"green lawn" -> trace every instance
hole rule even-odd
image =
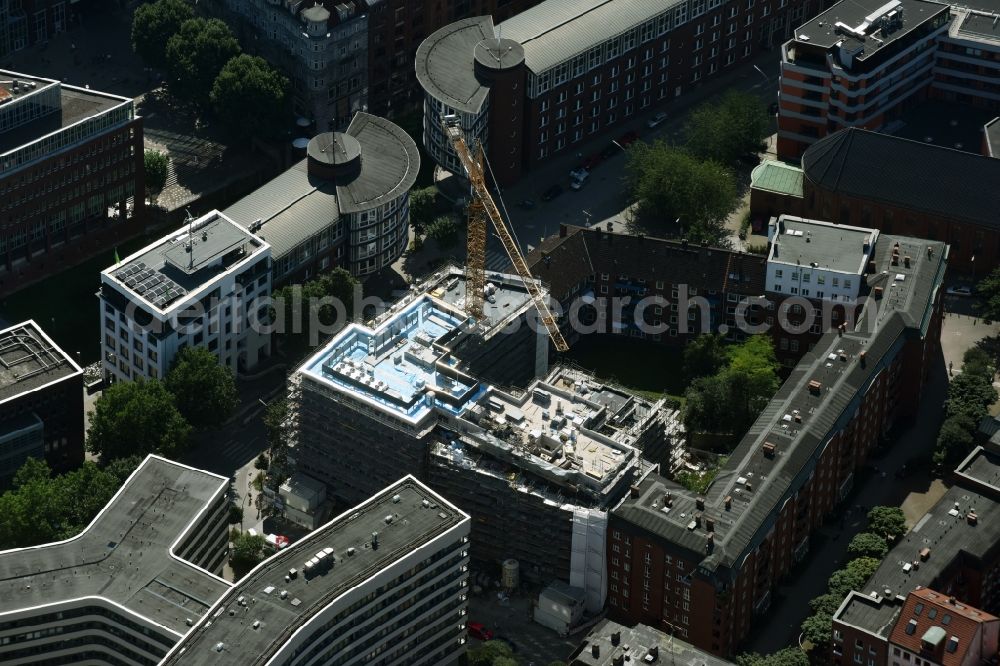
[[[96,293],[100,285],[99,272],[114,263],[114,247],[82,263],[6,297],[0,304],[0,314],[10,325],[32,318],[65,351],[70,354],[84,366],[99,360],[101,337],[99,308]],[[119,256],[124,257],[148,244],[148,239],[138,238],[118,247]]]
[[[682,349],[668,346],[663,344],[610,335],[589,335],[581,337],[565,355],[566,359],[594,373],[597,377],[618,384],[650,399],[659,399],[664,393],[681,401],[686,387],[681,371]]]

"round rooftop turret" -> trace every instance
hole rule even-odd
[[[360,171],[361,161],[361,144],[356,138],[348,134],[337,132],[326,132],[318,135],[309,141],[307,149],[309,173],[322,178],[331,179],[341,176],[356,175]]]
[[[477,73],[489,75],[516,68],[524,64],[525,60],[524,50],[520,43],[510,39],[486,38],[477,43],[474,49],[475,65]]]

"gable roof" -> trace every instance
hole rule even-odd
[[[801,158],[805,178],[822,189],[916,210],[950,219],[966,221],[995,228],[1000,227],[1000,186],[1000,160],[856,128],[848,128],[822,138],[807,149]]]
[[[997,617],[957,602],[955,599],[926,588],[919,588],[909,594],[890,635],[890,642],[918,655],[922,649],[922,643],[925,636],[928,640],[941,641],[940,658],[932,658],[932,661],[948,666],[961,666],[975,642],[983,640],[980,634],[982,623],[1000,621]],[[988,657],[992,651],[987,647],[982,657]]]

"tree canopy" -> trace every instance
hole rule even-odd
[[[26,547],[69,538],[81,532],[107,503],[139,462],[136,458],[123,459],[104,469],[91,461],[85,461],[80,468],[53,478],[47,463],[30,457],[16,474],[11,489],[0,495],[0,543],[6,548]]]
[[[772,341],[768,336],[758,335],[747,338],[744,342],[726,347],[725,364],[713,375],[695,379],[686,392],[686,401],[683,417],[685,425],[689,431],[743,434],[756,418],[777,390],[779,383],[777,372],[779,366],[775,355]]]
[[[703,104],[692,111],[685,127],[686,147],[694,156],[728,165],[747,153],[757,153],[768,134],[769,119],[764,105],[756,95],[737,91],[729,91],[720,98]]]
[[[217,117],[225,119],[225,124],[234,137],[260,136],[266,138],[274,138],[281,135],[289,109],[288,101],[289,81],[260,57],[241,54],[225,63],[211,87],[210,100]]]
[[[164,380],[167,389],[173,394],[177,408],[192,426],[198,429],[221,425],[233,412],[239,401],[234,377],[230,370],[219,363],[219,359],[204,347],[189,347],[184,348],[177,353],[169,371]]]
[[[704,243],[719,247],[729,247],[729,234],[723,223],[736,204],[737,193],[735,181],[731,173],[719,164],[699,159],[662,141],[652,143],[636,142],[629,147],[626,168],[631,191],[639,203],[641,214],[649,216],[663,224],[665,235],[682,236],[695,243]],[[674,224],[679,218],[679,226]]]
[[[768,655],[762,655],[758,653],[744,653],[737,656],[734,662],[739,666],[809,666],[809,660],[807,654],[797,647],[789,647]]]
[[[153,193],[157,193],[163,190],[166,182],[168,171],[168,158],[164,153],[154,150],[145,150],[144,155],[144,162],[145,180],[147,189]]]
[[[714,375],[722,368],[728,365],[729,360],[725,343],[722,337],[717,334],[704,334],[696,337],[688,342],[683,351],[683,359],[682,364],[684,377],[690,382],[697,378]]]
[[[981,316],[989,322],[993,322],[1000,321],[1000,268],[994,268],[988,276],[979,282],[977,289],[979,295],[983,301],[983,305],[980,312]]]
[[[87,436],[87,447],[90,452],[99,455],[108,460],[136,455],[155,453],[173,458],[187,447],[191,427],[178,410],[173,396],[160,381],[138,379],[131,382],[117,382],[106,388],[95,403]]]
[[[951,463],[960,461],[971,451],[975,444],[974,433],[978,425],[968,413],[958,413],[946,418],[940,428],[931,462],[938,466],[946,466]]]
[[[514,656],[509,644],[504,641],[498,640],[491,640],[472,648],[467,651],[467,660],[469,666],[502,666],[508,662],[500,660],[512,659]]]
[[[885,557],[888,551],[888,544],[884,536],[870,532],[863,532],[855,534],[848,546],[848,554],[855,556],[863,556],[872,557],[880,560]]]
[[[437,187],[430,186],[425,188],[415,189],[410,192],[409,203],[409,215],[410,223],[417,233],[422,233],[431,225],[438,210],[437,201]]]
[[[974,447],[976,430],[981,419],[988,414],[988,409],[997,399],[997,392],[993,385],[996,358],[987,351],[989,343],[987,338],[982,346],[971,347],[964,352],[961,372],[951,378],[945,403],[946,417],[939,431],[932,459],[934,465],[949,466],[963,459]]]
[[[441,249],[448,249],[453,247],[458,244],[460,228],[459,224],[454,215],[442,215],[433,220],[426,228],[426,236],[436,241]]]
[[[133,18],[131,39],[134,52],[138,54],[147,65],[159,68],[165,67],[167,63],[166,49],[170,38],[179,31],[184,22],[194,17],[192,6],[184,0],[158,0],[152,3],[139,5],[135,11]]]
[[[208,107],[215,80],[229,61],[240,53],[240,47],[228,26],[219,19],[206,19],[198,17],[185,21],[177,32],[168,40],[166,48],[166,65],[170,79],[169,86],[172,93],[178,98],[202,107]]]
[[[868,531],[877,534],[883,535],[888,539],[894,539],[906,533],[905,517],[901,508],[888,506],[875,506],[869,512],[867,517],[868,521]]]
[[[829,590],[831,594],[838,596],[842,599],[852,590],[859,590],[877,570],[881,562],[877,559],[870,557],[862,557],[851,560],[845,567],[833,573],[829,580]]]
[[[244,532],[240,532],[232,538],[233,547],[230,558],[233,565],[242,568],[251,568],[260,562],[264,559],[264,552],[265,540],[263,536],[259,534],[252,535]]]
[[[272,315],[275,319],[275,333],[279,335],[287,350],[294,353],[303,351],[311,345],[320,344],[322,331],[312,324],[317,323],[329,332],[338,324],[343,324],[352,319],[354,315],[355,292],[360,283],[345,269],[338,267],[303,284],[286,285],[273,293]],[[332,300],[340,305],[339,311],[337,306],[322,299]]]

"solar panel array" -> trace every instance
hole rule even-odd
[[[187,291],[171,279],[157,271],[147,268],[143,262],[137,262],[126,267],[114,275],[117,279],[156,307],[161,308],[175,299],[185,295]]]

